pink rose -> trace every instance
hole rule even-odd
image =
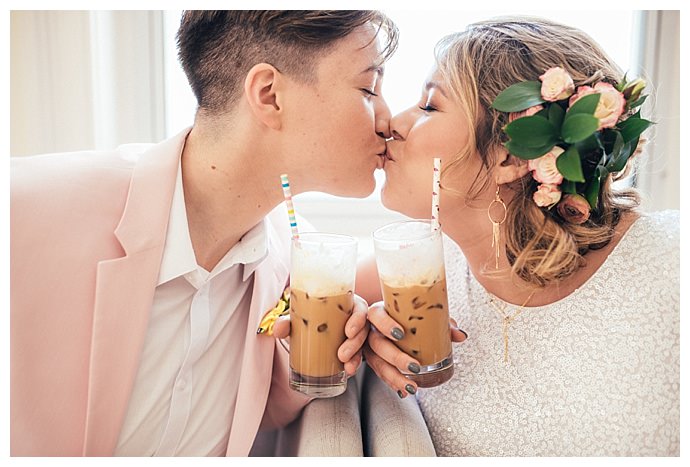
[[[572,79],[568,73],[563,69],[559,67],[554,67],[547,70],[544,74],[539,77],[542,82],[541,91],[542,98],[547,101],[552,102],[567,98],[572,95],[574,88],[574,84]]]
[[[600,120],[599,130],[614,127],[624,111],[626,102],[622,93],[618,91],[615,87],[608,83],[601,82],[594,85],[594,90],[599,92],[601,95],[599,102],[595,111],[594,116]]]
[[[588,220],[590,215],[590,206],[588,201],[580,195],[572,194],[566,194],[556,208],[560,216],[567,221],[574,224],[581,224]]]
[[[541,111],[544,107],[541,105],[537,105],[529,108],[523,111],[519,112],[513,112],[509,114],[509,123],[519,118],[531,116]]]
[[[547,207],[549,208],[556,204],[561,198],[561,192],[557,186],[552,184],[541,184],[533,195],[533,199],[537,206],[542,207]]]
[[[623,94],[617,90],[609,83],[599,82],[593,88],[589,86],[581,86],[577,88],[577,93],[570,98],[569,103],[570,107],[581,98],[589,94],[600,93],[600,99],[593,115],[599,120],[599,126],[598,130],[615,126],[624,111],[626,102]]]
[[[528,160],[528,169],[533,172],[533,178],[543,184],[551,184],[558,185],[563,181],[563,177],[557,168],[556,163],[557,158],[565,151],[558,146],[554,146],[548,153],[536,159]]]

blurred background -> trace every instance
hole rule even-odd
[[[91,149],[109,149],[125,143],[161,141],[192,125],[196,102],[176,58],[175,35],[182,11],[15,11],[10,13],[10,150],[13,157],[44,153]],[[597,41],[629,76],[648,78],[653,96],[643,106],[643,116],[658,123],[650,130],[649,141],[632,177],[627,181],[642,192],[646,210],[679,209],[680,45],[679,11],[536,11],[384,10],[400,28],[400,48],[386,66],[383,93],[394,115],[417,102],[424,80],[433,63],[433,47],[444,35],[464,29],[470,22],[506,14],[531,14],[550,18],[582,29]],[[403,217],[382,207],[378,200],[383,173],[379,170],[377,190],[366,199],[339,198],[319,193],[306,193],[294,197],[295,210],[322,231],[350,234],[360,238],[360,254],[371,252],[371,232],[380,226]]]

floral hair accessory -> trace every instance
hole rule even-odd
[[[597,210],[600,189],[609,174],[622,171],[637,148],[640,136],[653,122],[641,118],[639,110],[633,111],[643,104],[647,96],[642,94],[646,84],[641,78],[628,82],[625,77],[617,86],[601,81],[591,86],[580,86],[576,88],[570,75],[561,67],[552,67],[539,77],[540,81],[526,81],[515,84],[502,91],[491,104],[494,109],[508,113],[508,123],[503,129],[509,138],[505,145],[510,154],[527,161],[533,177],[539,184],[532,198],[537,205],[549,209],[557,206],[556,212],[566,221],[579,224],[590,218],[590,210]]]

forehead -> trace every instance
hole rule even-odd
[[[359,27],[347,36],[336,42],[320,60],[318,66],[319,77],[336,76],[343,78],[355,77],[365,73],[382,73],[382,55],[384,35],[381,31],[377,34],[377,28],[373,25],[369,23]]]
[[[423,91],[428,92],[433,89],[439,91],[445,97],[450,98],[449,89],[444,76],[439,69],[437,65],[434,65],[427,76],[424,83],[423,87]]]

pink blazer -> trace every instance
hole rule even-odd
[[[81,152],[11,159],[11,350],[11,456],[108,456],[113,454],[126,411],[138,366],[162,255],[175,178],[187,131],[154,146],[127,145],[110,152]],[[285,207],[281,205],[269,215],[269,254],[256,271],[237,402],[226,455],[247,456],[261,423],[267,428],[283,426],[296,418],[308,399],[288,388],[287,354],[272,338],[254,333],[264,312],[275,305],[288,279],[290,229]]]

